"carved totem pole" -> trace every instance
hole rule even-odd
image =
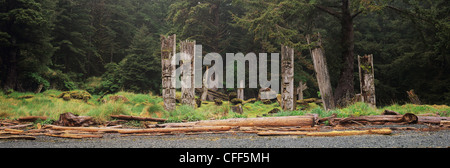
[[[182,41],[180,45],[181,49],[180,51],[181,53],[181,62],[182,72],[183,74],[181,80],[181,86],[182,92],[181,99],[181,103],[184,104],[192,106],[194,108],[196,107],[195,94],[195,89],[194,82],[195,78],[194,74],[195,50],[195,41],[190,41],[192,42],[185,40],[187,41]]]
[[[282,66],[281,74],[282,78],[281,89],[281,108],[284,110],[295,110],[294,93],[294,49],[287,46],[282,45],[281,52],[281,68]]]
[[[162,94],[164,101],[164,109],[167,111],[171,111],[175,110],[176,106],[175,93],[176,91],[175,86],[176,88],[175,81],[175,59],[174,59],[176,51],[176,35],[171,35],[173,36],[164,37],[166,36],[161,36],[161,52],[162,74]]]

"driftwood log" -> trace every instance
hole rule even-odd
[[[0,139],[12,139],[19,140],[17,139],[26,140],[34,140],[37,138],[33,136],[26,136],[14,135],[12,136],[0,136]]]
[[[178,132],[192,132],[213,131],[227,131],[231,129],[231,127],[229,126],[197,126],[193,127],[171,128],[160,128],[138,129],[119,129],[111,128],[89,127],[65,127],[61,126],[47,125],[46,127],[53,130],[74,130],[88,132],[102,132],[119,133],[123,134],[142,133],[157,133]]]
[[[196,123],[196,125],[209,126],[234,126],[251,127],[255,126],[270,127],[296,126],[313,126],[316,124],[317,116],[313,115],[308,115],[306,116],[300,116],[278,117],[274,117],[252,118],[238,118],[222,120],[210,120],[200,121]]]
[[[450,117],[441,117],[437,114],[434,114],[428,113],[426,114],[419,115],[417,116],[418,120],[417,123],[420,124],[434,124],[438,125],[442,122],[440,121],[450,121]],[[389,110],[385,110],[382,114],[383,115],[400,115],[400,113],[393,111]],[[425,116],[427,115],[433,115],[431,116]]]
[[[48,117],[42,116],[30,116],[26,117],[21,117],[17,120],[20,122],[33,122],[39,119],[42,120],[47,120]]]
[[[23,124],[21,125],[14,125],[10,126],[0,127],[0,130],[9,129],[18,129],[25,128],[33,125],[31,124]]]
[[[236,118],[221,120],[206,120],[194,122],[180,123],[169,123],[155,125],[158,127],[181,127],[204,126],[228,126],[251,127],[279,127],[302,126],[314,126],[318,121],[318,115],[307,115],[305,116],[297,116],[277,117],[273,117],[251,118]]]
[[[416,124],[418,121],[418,117],[415,115],[411,113],[407,113],[404,115],[385,115],[365,116],[356,117],[340,118],[330,118],[329,121],[330,125],[348,125],[352,124],[365,125],[371,124],[369,125],[383,125],[387,123],[406,124]]]
[[[111,115],[111,118],[124,120],[128,120],[145,121],[149,121],[160,122],[164,122],[168,119],[155,118],[147,117],[127,116],[129,115],[127,115]]]
[[[438,125],[441,124],[442,121],[450,121],[450,117],[441,117],[425,116],[418,116],[418,123],[421,124],[434,124]]]
[[[382,129],[363,130],[353,131],[341,131],[321,132],[310,132],[294,131],[288,132],[290,131],[270,131],[258,132],[257,134],[260,136],[274,136],[297,135],[316,136],[343,136],[362,135],[373,134],[388,135],[392,133],[392,131],[393,130],[384,128]]]

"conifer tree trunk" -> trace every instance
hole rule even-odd
[[[354,76],[353,78],[354,70],[354,37],[353,18],[350,12],[349,5],[349,0],[343,0],[341,20],[342,32],[342,41],[341,43],[343,51],[342,55],[343,63],[341,68],[341,72],[338,84],[336,88],[334,96],[335,96],[335,100],[340,106],[345,106],[349,99],[353,97],[354,93]]]

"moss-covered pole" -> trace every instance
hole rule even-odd
[[[358,64],[359,70],[360,84],[362,101],[368,103],[371,107],[376,107],[375,87],[374,80],[374,74],[373,59],[373,55],[371,54],[372,55],[358,56]]]

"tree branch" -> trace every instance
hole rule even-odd
[[[339,19],[341,19],[341,13],[339,12],[337,12],[327,7],[319,5],[314,5],[314,7],[318,8],[318,9],[323,11]]]
[[[353,19],[363,12],[361,9],[360,11],[359,11],[356,13],[352,15],[352,19]]]
[[[426,18],[424,18],[408,11],[406,10],[400,9],[396,7],[388,5],[387,7],[386,5],[386,7],[395,11],[406,15],[411,17],[416,18],[431,24],[435,24],[436,22]]]

